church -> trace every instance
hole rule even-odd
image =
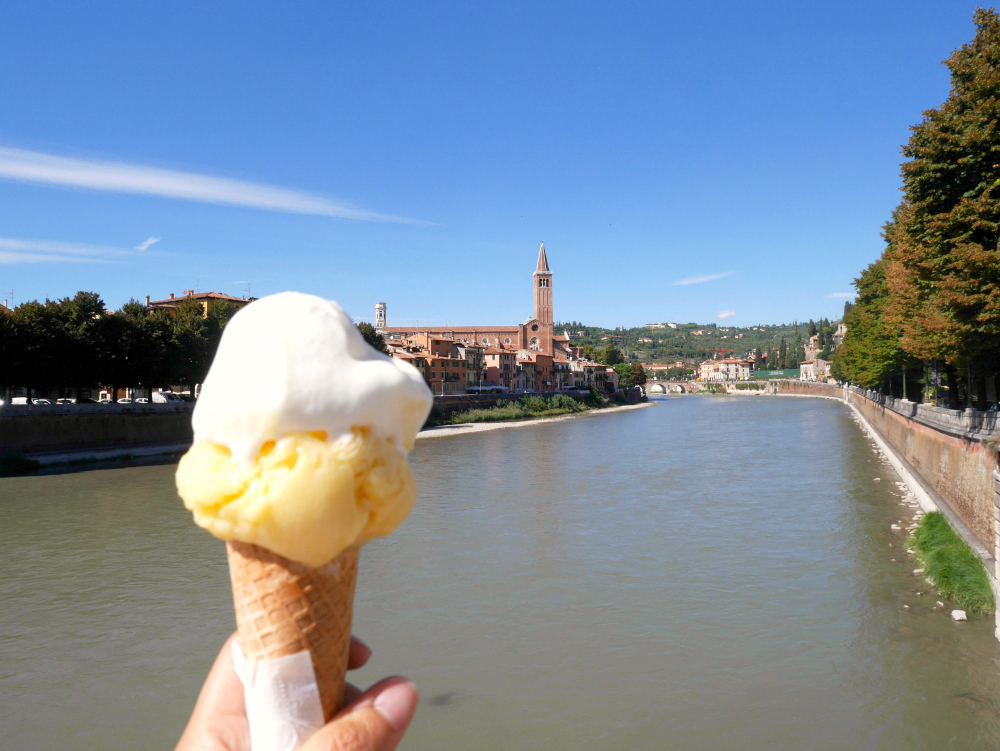
[[[376,305],[376,329],[389,339],[402,339],[415,334],[424,334],[482,346],[489,349],[523,351],[550,356],[556,361],[565,361],[569,359],[568,335],[555,335],[553,309],[553,274],[549,266],[545,247],[543,242],[540,247],[536,268],[532,276],[534,315],[518,325],[508,326],[430,326],[392,327],[386,326],[386,304],[381,302]]]

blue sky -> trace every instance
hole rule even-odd
[[[0,11],[0,299],[58,298],[81,289],[99,291],[110,306],[192,288],[258,296],[293,288],[338,300],[355,319],[371,319],[375,301],[388,302],[389,323],[513,324],[531,314],[530,276],[542,240],[553,268],[556,318],[609,326],[665,321],[725,322],[742,325],[839,315],[853,278],[882,251],[880,229],[899,199],[899,149],[922,110],[941,104],[949,90],[944,58],[974,35],[972,2],[772,3],[307,3],[213,2],[209,3],[6,3]]]

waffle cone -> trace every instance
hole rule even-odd
[[[229,540],[227,546],[239,640],[244,656],[251,661],[270,659],[306,651],[310,653],[327,722],[342,706],[350,643],[352,611],[359,548],[350,548],[324,566],[313,568],[290,560],[256,545]]]

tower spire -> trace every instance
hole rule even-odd
[[[537,267],[533,275],[535,305],[534,310],[534,318],[541,323],[553,324],[552,289],[553,275],[548,264],[544,244],[542,243],[539,252]]]
[[[548,272],[550,271],[547,260],[544,243],[541,243],[536,271],[541,272]]]

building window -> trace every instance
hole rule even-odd
[[[506,345],[510,345],[511,343],[511,341],[510,337],[508,337],[504,340]]]
[[[483,337],[481,341],[483,345],[484,345],[488,346],[489,342],[488,338],[487,337]]]
[[[533,324],[531,328],[532,331],[534,332],[538,331],[538,326],[537,324]]]

